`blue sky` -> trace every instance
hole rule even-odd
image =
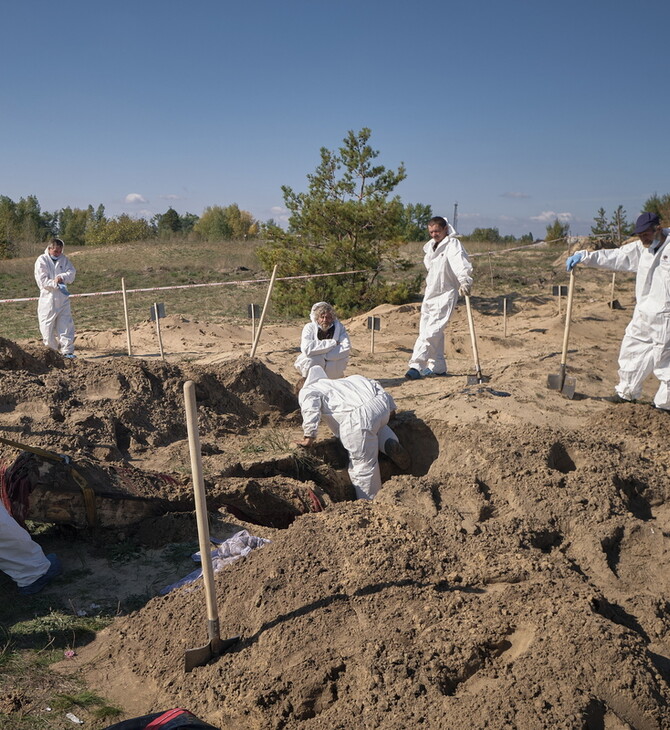
[[[621,204],[633,220],[649,195],[670,193],[667,134],[669,114],[667,36],[670,25],[670,3],[646,0],[482,1],[304,0],[228,2],[224,0],[117,0],[108,4],[80,0],[26,0],[2,3],[3,42],[0,46],[0,193],[15,200],[34,194],[44,210],[104,204],[108,217],[124,213],[150,216],[172,208],[200,215],[206,206],[237,204],[261,220],[285,216],[282,184],[301,192],[320,160],[319,148],[337,149],[348,131],[369,127],[380,164],[395,169],[403,161],[408,177],[396,190],[404,202],[430,204],[434,213],[451,216],[458,201],[458,230],[467,234],[475,227],[496,227],[504,234],[544,236],[546,224],[557,216],[570,223],[572,234],[587,233],[600,206],[610,214]]]

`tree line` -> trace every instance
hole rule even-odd
[[[594,218],[594,224],[591,228],[590,242],[601,248],[614,248],[633,235],[634,222],[627,219],[627,213],[620,204],[608,219],[605,208],[600,208]],[[670,193],[660,196],[655,193],[645,201],[642,210],[658,214],[662,221],[670,221]]]
[[[275,290],[275,302],[288,314],[304,315],[315,301],[328,300],[344,315],[371,309],[381,303],[402,304],[418,294],[423,283],[423,272],[411,277],[401,275],[415,265],[403,252],[403,243],[425,240],[428,220],[434,215],[429,204],[405,204],[392,192],[407,176],[402,162],[394,171],[376,163],[379,152],[371,147],[369,127],[349,132],[337,150],[321,149],[321,161],[314,172],[307,175],[307,190],[301,193],[283,185],[283,199],[290,216],[286,228],[271,220],[261,224],[236,205],[207,207],[201,216],[177,213],[172,207],[148,220],[125,215],[108,218],[102,205],[81,209],[65,208],[55,213],[42,212],[35,196],[24,197],[16,203],[6,196],[0,196],[0,247],[5,256],[11,255],[16,241],[41,241],[58,234],[69,245],[99,244],[166,238],[221,240],[258,238],[257,256],[268,273],[276,266],[279,277],[336,272],[354,272],[335,277],[306,278],[299,288],[279,280]],[[621,205],[609,220],[601,207],[592,227],[593,242],[607,246],[606,237],[626,238],[632,228]],[[521,237],[501,236],[497,228],[477,229],[464,239],[498,243],[533,242],[532,233]],[[659,213],[666,221],[670,215],[670,196],[653,195],[645,204],[645,210]],[[546,240],[566,239],[570,226],[557,219],[546,228]]]
[[[112,244],[144,240],[174,238],[210,240],[231,240],[258,237],[260,225],[249,212],[240,209],[237,204],[207,207],[201,216],[190,213],[180,214],[170,206],[165,213],[155,215],[149,220],[124,214],[114,217],[107,217],[104,206],[100,205],[95,209],[91,204],[85,209],[66,207],[54,212],[43,211],[36,196],[30,195],[16,202],[7,196],[0,195],[0,255],[7,258],[14,253],[19,242],[43,242],[54,236],[62,237],[69,246]]]

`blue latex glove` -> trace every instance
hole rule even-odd
[[[64,295],[69,296],[70,294],[65,284],[63,283],[59,283],[58,286],[59,289]]]
[[[578,263],[582,261],[583,257],[583,253],[578,252],[567,258],[566,264],[566,270],[569,272],[573,270]]]

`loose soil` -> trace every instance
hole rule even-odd
[[[547,375],[558,372],[563,328],[555,299],[535,297],[511,302],[506,335],[498,301],[473,298],[482,369],[491,381],[467,386],[466,376],[474,371],[464,308],[459,308],[449,327],[446,347],[451,377],[409,382],[403,378],[418,326],[419,305],[384,306],[346,322],[355,348],[348,372],[375,377],[393,394],[399,409],[393,427],[414,458],[411,474],[402,474],[381,456],[384,485],[374,502],[353,501],[343,450],[323,427],[313,455],[293,446],[302,433],[293,386],[300,327],[265,327],[256,359],[249,358],[250,329],[168,317],[162,323],[163,361],[150,321],[132,330],[135,358],[127,358],[125,332],[78,333],[76,361],[67,363],[35,342],[0,342],[0,404],[4,437],[71,457],[101,498],[115,506],[99,513],[102,526],[89,528],[80,505],[65,464],[23,457],[36,485],[31,517],[77,524],[48,534],[44,541],[62,556],[67,575],[46,590],[54,602],[84,610],[118,601],[122,615],[58,669],[80,672],[89,686],[123,708],[125,718],[179,705],[222,729],[478,728],[645,730],[670,728],[670,525],[668,415],[649,407],[656,383],[648,381],[644,403],[614,406],[603,399],[615,385],[617,348],[633,307],[631,282],[616,294],[624,309],[609,310],[606,293],[582,277],[576,299],[567,367],[578,383],[573,401],[546,387]],[[215,575],[221,634],[241,639],[216,661],[185,674],[184,651],[207,643],[206,597],[198,584],[159,596],[160,590],[189,571],[169,558],[179,544],[196,541],[182,387],[186,379],[195,381],[212,534],[223,539],[242,529],[272,541]],[[110,562],[105,548],[139,545],[125,562]],[[368,315],[381,316],[372,354]],[[137,594],[155,596],[128,613]],[[1,451],[11,463],[19,451],[4,446]]]

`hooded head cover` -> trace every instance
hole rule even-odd
[[[314,383],[321,379],[328,379],[327,374],[321,366],[314,366],[309,369],[307,377],[303,386],[304,388]]]

